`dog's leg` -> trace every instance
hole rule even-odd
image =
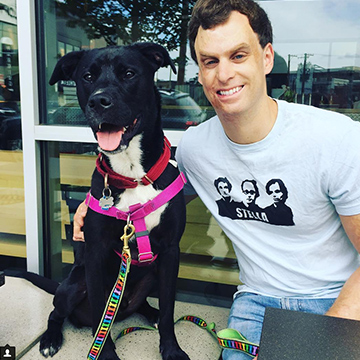
[[[51,356],[51,357],[58,352],[62,344],[63,339],[62,332],[62,326],[65,319],[67,317],[71,314],[79,303],[83,301],[86,296],[85,273],[84,265],[74,265],[69,275],[60,285],[56,291],[53,303],[54,303],[54,310],[50,313],[48,321],[48,328],[41,338],[40,343],[40,351],[42,355],[46,357]]]
[[[179,263],[179,257],[180,251],[178,245],[174,245],[162,252],[159,261],[160,261],[159,272],[159,296],[160,318],[159,328],[160,338],[160,350],[163,360],[190,360],[186,353],[180,348],[176,339],[174,329],[174,310],[176,287],[176,281],[178,273]]]
[[[130,316],[135,312],[145,317],[149,324],[154,327],[158,329],[159,319],[159,310],[149,305],[147,301],[147,297],[154,288],[155,281],[157,280],[154,270],[150,270],[145,276],[141,278],[136,280],[136,286],[132,286],[131,282],[127,288],[125,300],[126,300],[127,306],[123,308],[121,306],[117,319],[122,320]],[[130,274],[130,277],[138,269],[134,268]]]
[[[142,305],[141,305],[137,311],[137,313],[138,313],[145,317],[152,327],[158,328],[159,322],[159,317],[160,315],[159,310],[153,307],[149,304],[147,300],[145,300]]]

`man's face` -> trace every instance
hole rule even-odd
[[[218,186],[218,190],[221,196],[225,198],[225,197],[229,197],[230,196],[229,185],[225,182],[219,182]]]
[[[252,29],[246,16],[234,10],[226,22],[206,31],[200,26],[195,42],[195,50],[199,66],[199,81],[203,86],[204,92],[221,119],[233,115],[240,115],[255,106],[263,96],[267,96],[265,75],[271,71],[273,64],[273,49],[270,43],[263,49],[260,45],[258,36]]]
[[[255,201],[256,193],[256,191],[253,184],[249,182],[245,182],[243,185],[243,186],[242,190],[246,197],[245,198],[244,203],[248,204],[249,205]]]
[[[273,184],[269,187],[269,195],[272,196],[274,203],[277,203],[282,202],[284,194],[281,190],[279,184],[277,183]]]

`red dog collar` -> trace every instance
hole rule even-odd
[[[101,152],[96,161],[96,167],[98,172],[104,177],[108,174],[108,183],[114,186],[119,189],[133,188],[137,187],[139,183],[146,185],[152,184],[164,171],[170,159],[171,153],[171,145],[168,139],[164,137],[163,151],[162,154],[152,168],[140,180],[138,179],[127,177],[114,172],[111,168],[106,162],[102,161],[103,159]]]

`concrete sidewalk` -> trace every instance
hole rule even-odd
[[[36,287],[26,280],[7,276],[4,284],[0,289],[0,346],[10,345],[16,347],[16,359],[29,360],[43,360],[44,358],[39,352],[39,340],[42,334],[46,329],[48,315],[53,309],[52,302],[53,296]],[[182,321],[175,325],[175,330],[179,344],[192,360],[218,360],[220,355],[220,349],[214,337],[205,330],[189,322]],[[162,360],[159,351],[159,336],[157,331],[138,331],[127,335],[115,342],[118,354],[121,360]],[[51,359],[58,360],[75,360],[86,359],[92,339],[90,328],[78,329],[66,321],[64,327],[64,339],[63,348]],[[177,301],[175,307],[175,320],[183,315],[194,315],[200,317],[208,322],[215,322],[217,331],[226,328],[229,309]],[[122,329],[132,326],[147,325],[141,316],[135,315],[122,322],[114,324],[112,332],[114,339]],[[157,305],[157,299],[148,300],[153,306]]]

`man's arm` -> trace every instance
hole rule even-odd
[[[328,315],[338,317],[360,320],[360,268],[358,268],[350,277],[345,284],[336,301],[326,314]],[[340,216],[344,228],[349,238],[358,252],[360,253],[360,213],[359,215],[349,216]]]
[[[85,241],[84,238],[84,234],[82,230],[82,228],[84,224],[84,219],[86,215],[88,207],[85,203],[85,199],[78,207],[74,216],[73,223],[73,240],[76,241]]]

